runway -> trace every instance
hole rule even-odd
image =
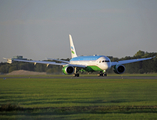
[[[105,77],[91,76],[87,76],[73,77],[67,76],[69,77],[53,77],[51,78],[56,78],[69,79],[67,78],[72,79],[157,79],[157,76],[109,76]]]
[[[66,76],[63,75],[59,76],[53,75],[55,76],[51,75],[53,76],[31,76],[27,75],[29,76],[6,76],[4,77],[0,76],[0,78],[6,79],[9,78],[37,78],[52,79],[156,79],[157,81],[157,76],[107,76],[103,77],[93,76],[81,76],[80,74],[80,77]]]
[[[157,76],[109,76],[105,77],[91,76],[84,76],[86,77],[82,76],[83,77],[79,76],[81,77],[72,77],[70,78],[77,79],[157,79]],[[66,78],[67,78],[67,77],[66,76]]]

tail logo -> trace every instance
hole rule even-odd
[[[73,50],[75,49],[71,46],[71,53],[74,54],[75,54]]]
[[[71,51],[73,55],[74,53],[75,55],[74,51]]]

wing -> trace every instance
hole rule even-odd
[[[61,65],[61,66],[65,65],[69,65],[70,66],[84,68],[88,66],[84,65],[80,65],[74,64],[63,63],[59,63],[47,61],[42,61],[28,60],[23,60],[17,59],[13,59],[13,61],[26,62],[32,63],[36,64],[37,63],[51,65]],[[67,60],[67,62],[68,62],[68,61]]]
[[[126,60],[115,62],[111,62],[111,66],[119,65],[131,63],[136,62],[147,60],[149,60],[155,57],[157,56],[154,56],[154,57],[144,58],[136,59]]]
[[[47,58],[48,60],[52,60],[61,62],[65,63],[69,63],[69,61],[61,60],[57,59]]]
[[[68,63],[59,63],[47,61],[41,61],[27,60],[23,60],[17,59],[13,59],[13,61],[26,62],[28,62],[36,64],[37,63],[46,64],[50,65],[48,64],[55,65],[66,65]]]

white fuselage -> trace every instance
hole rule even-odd
[[[97,70],[99,68],[101,70],[106,70],[110,68],[111,68],[111,62],[109,58],[105,56],[81,56],[73,58],[70,60],[70,64],[84,65],[92,67],[95,67],[93,68],[97,67]]]

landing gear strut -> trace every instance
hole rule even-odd
[[[79,77],[79,72],[78,74],[75,66],[75,70],[73,76],[75,77]]]

